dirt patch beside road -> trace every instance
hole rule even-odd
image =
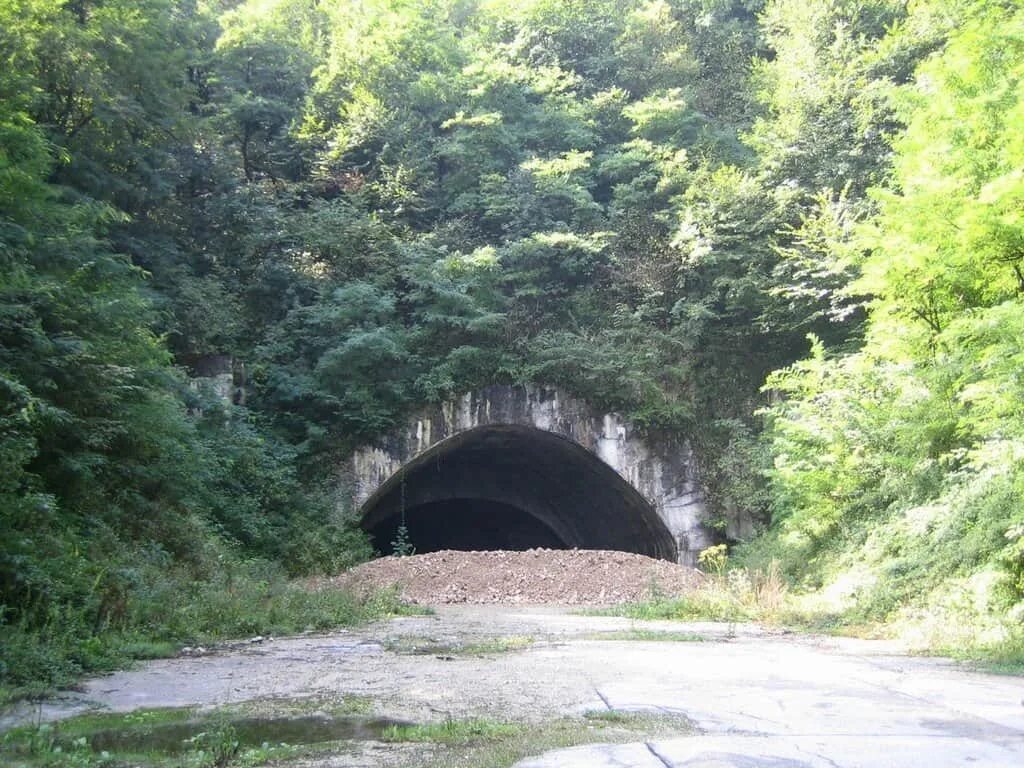
[[[697,570],[666,561],[631,553],[600,550],[562,550],[532,549],[525,551],[443,551],[406,557],[389,556],[363,564],[334,579],[318,582],[317,586],[336,586],[361,592],[397,586],[403,599],[413,603],[427,605],[462,603],[491,604],[612,604],[642,600],[654,594],[675,595],[690,591],[704,578]]]

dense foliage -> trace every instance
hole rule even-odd
[[[853,354],[837,355],[817,341],[811,358],[774,374],[767,385],[785,395],[769,412],[768,442],[775,464],[769,475],[774,505],[773,528],[759,547],[786,557],[790,573],[816,584],[842,582],[846,600],[867,617],[891,617],[923,604],[948,621],[992,613],[1020,620],[1024,583],[1024,542],[1021,387],[1024,253],[1024,146],[1020,129],[1024,115],[1024,12],[1005,3],[973,3],[965,7],[942,52],[919,66],[914,83],[896,93],[892,104],[907,127],[894,139],[895,160],[889,185],[871,192],[878,212],[851,236],[857,277],[844,291],[873,296],[864,344]]]
[[[183,614],[228,583],[273,582],[266,574],[332,571],[366,554],[366,544],[337,507],[322,467],[423,404],[493,382],[548,382],[625,413],[647,430],[685,433],[695,443],[723,537],[737,517],[761,521],[768,533],[746,549],[749,560],[779,558],[789,576],[813,586],[849,584],[848,603],[870,619],[949,596],[951,579],[996,612],[1024,597],[1020,385],[1024,236],[1022,17],[1013,0],[336,0],[3,0],[0,4],[0,608],[2,675],[17,683],[99,665],[112,632],[181,640],[196,626],[153,607],[176,598]],[[232,358],[240,394],[232,406],[189,381],[209,359]]]

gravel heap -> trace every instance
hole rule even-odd
[[[525,551],[462,551],[447,550],[406,557],[389,556],[362,564],[333,579],[330,583],[362,593],[397,585],[402,598],[409,602],[423,605],[456,603],[501,604],[612,604],[649,599],[654,589],[661,595],[674,595],[693,589],[702,579],[701,573],[695,569],[637,554],[602,550],[564,550],[532,549]]]

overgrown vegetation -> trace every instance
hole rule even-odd
[[[85,672],[113,670],[135,660],[174,655],[183,645],[201,646],[234,639],[322,630],[359,624],[376,618],[420,612],[418,608],[401,603],[393,592],[385,592],[363,599],[335,589],[314,590],[286,579],[284,575],[264,562],[228,566],[230,571],[207,580],[188,582],[179,574],[147,576],[145,595],[133,599],[133,611],[118,626],[107,626],[98,631],[82,623],[81,616],[68,610],[36,628],[24,620],[0,637],[0,650],[5,666],[4,686],[0,687],[0,702],[48,693],[55,687],[70,685]]]
[[[940,52],[918,66],[914,82],[893,95],[894,112],[906,128],[893,137],[894,163],[889,184],[870,193],[876,212],[849,235],[858,276],[843,291],[871,296],[863,345],[846,355],[815,338],[811,357],[773,374],[765,386],[783,396],[767,412],[766,446],[774,462],[768,474],[773,513],[771,530],[748,548],[748,563],[777,557],[790,579],[832,597],[836,607],[856,619],[894,621],[936,633],[929,645],[952,647],[999,645],[1019,637],[1024,617],[1024,538],[1020,369],[1022,304],[1024,153],[1019,127],[1024,110],[1024,13],[1013,4],[969,3],[958,9],[959,23]]]
[[[603,615],[620,615],[643,620],[669,619],[676,620],[699,620],[724,622],[809,623],[809,617],[800,617],[789,599],[789,588],[777,563],[773,561],[764,571],[735,566],[729,562],[726,545],[717,545],[700,552],[699,563],[709,573],[697,587],[679,596],[666,595],[654,586],[649,598],[640,602],[619,605],[597,611]],[[702,640],[701,636],[669,631],[634,629],[624,633],[608,633],[624,635],[623,639],[658,639],[661,634],[665,640],[680,639]]]
[[[850,618],[973,627],[973,643],[1008,643],[1024,617],[1020,383],[1024,257],[1021,10],[1009,0],[492,0],[429,0],[322,3],[300,0],[10,0],[0,5],[0,676],[5,686],[51,685],[182,639],[343,620],[349,609],[286,597],[285,576],[335,571],[370,555],[324,467],[424,404],[493,382],[547,382],[626,415],[643,428],[692,440],[723,539],[739,537],[738,519],[757,521],[766,534],[744,546],[740,559],[760,573],[774,560],[795,588],[817,590]],[[231,370],[231,398],[192,386],[192,374]]]

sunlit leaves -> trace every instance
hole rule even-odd
[[[845,194],[833,195],[821,193],[816,198],[812,207],[802,215],[800,225],[784,227],[778,234],[783,236],[774,247],[781,259],[773,270],[774,284],[770,292],[784,300],[783,305],[770,307],[776,323],[797,325],[824,318],[834,322],[842,322],[861,311],[865,298],[857,295],[851,286],[859,275],[862,244],[858,238],[857,227],[870,213],[870,206],[861,200],[852,200]]]
[[[897,139],[893,188],[872,192],[878,213],[857,224],[871,209],[851,210],[845,200],[824,198],[782,253],[794,279],[806,273],[812,286],[827,287],[842,269],[859,268],[864,276],[834,295],[872,294],[865,347],[859,353],[829,357],[817,343],[812,358],[772,375],[767,385],[784,396],[767,412],[774,467],[770,472],[775,514],[772,537],[803,557],[838,558],[844,546],[878,571],[878,585],[860,596],[865,612],[883,615],[954,574],[971,574],[1001,563],[1008,571],[1005,593],[987,598],[1020,600],[1019,516],[1024,418],[1021,386],[1024,265],[1020,123],[1024,94],[1024,13],[1003,3],[981,2],[947,9],[964,15],[944,48],[918,69],[916,79],[898,94],[906,131]],[[817,253],[826,273],[810,274]],[[912,16],[904,34],[921,36]],[[928,18],[934,9],[923,3],[917,10]]]
[[[836,192],[851,186],[859,196],[870,184],[880,181],[888,156],[884,138],[891,122],[891,107],[876,93],[885,82],[886,71],[876,64],[875,50],[891,25],[904,15],[906,3],[901,0],[806,2],[799,0],[774,0],[766,4],[763,23],[773,55],[756,63],[755,79],[769,114],[757,121],[750,140],[759,153],[764,168],[777,183],[794,179],[816,191],[826,188]]]
[[[633,124],[633,132],[639,136],[651,140],[681,146],[694,141],[703,118],[691,109],[681,89],[676,88],[653,94],[624,108],[623,113]]]
[[[1009,15],[997,7],[966,22],[942,55],[921,69],[917,88],[908,91],[906,102],[912,113],[906,134],[896,143],[900,153],[896,168],[899,192],[880,196],[881,217],[871,241],[875,254],[865,262],[862,290],[882,297],[879,309],[901,320],[911,318],[925,325],[931,334],[941,333],[952,319],[973,308],[990,305],[1014,296],[1024,285],[1019,273],[1024,263],[1024,219],[1019,211],[1024,197],[1023,154],[1018,134],[1024,101],[1024,14]]]

